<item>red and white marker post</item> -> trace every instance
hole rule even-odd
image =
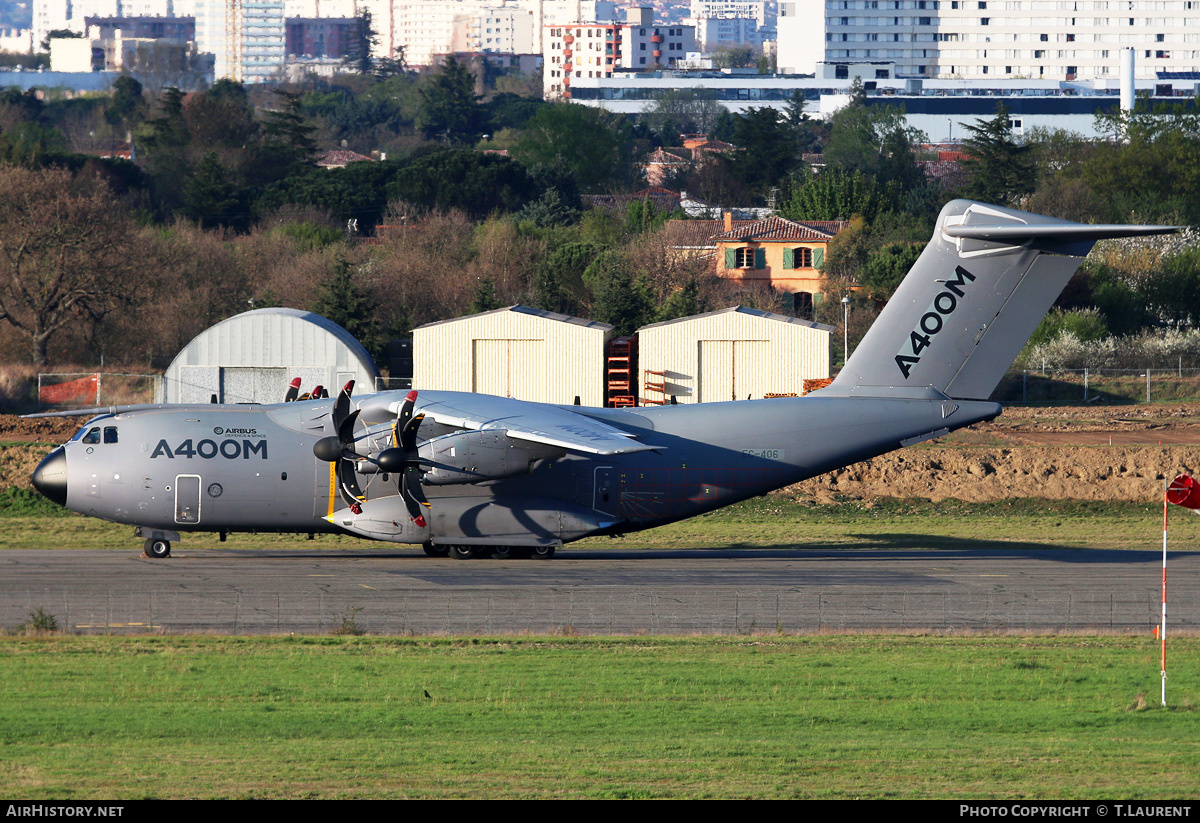
[[[1166,706],[1165,690],[1166,686],[1166,625],[1167,603],[1167,520],[1168,504],[1173,504],[1195,511],[1200,510],[1200,484],[1191,475],[1179,474],[1167,486],[1164,494],[1163,527],[1162,583],[1162,608],[1161,621],[1158,632],[1161,649],[1162,707]]]

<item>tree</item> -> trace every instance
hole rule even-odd
[[[603,250],[602,246],[592,243],[568,243],[558,247],[538,266],[533,279],[535,308],[569,314],[579,314],[585,291],[582,275]]]
[[[483,129],[483,113],[478,104],[479,98],[474,94],[475,78],[468,68],[451,55],[437,72],[423,79],[418,87],[420,102],[416,120],[418,126],[427,139],[441,139],[450,144],[472,144],[479,139]]]
[[[765,107],[749,109],[738,121],[732,140],[741,150],[734,156],[732,163],[735,173],[752,189],[764,195],[767,188],[778,185],[801,163],[799,146],[795,139],[795,134],[778,110]]]
[[[600,109],[571,104],[556,104],[541,108],[516,136],[511,149],[514,157],[527,167],[533,169],[539,166],[560,167],[573,177],[581,190],[589,190],[629,178],[630,128],[624,117]]]
[[[143,87],[135,78],[123,74],[113,84],[113,93],[105,110],[105,119],[110,125],[123,130],[129,129],[144,116],[146,105],[143,95]]]
[[[489,276],[478,279],[474,288],[469,311],[474,314],[485,312],[504,307],[497,295],[494,279]]]
[[[851,102],[832,116],[830,127],[830,137],[825,141],[824,152],[827,165],[851,171],[858,170],[883,182],[894,181],[905,191],[924,183],[924,175],[917,166],[913,146],[925,140],[925,134],[908,127],[904,107],[892,104],[870,105],[861,86],[861,82],[856,79],[852,88]]]
[[[494,211],[509,212],[519,210],[536,197],[537,193],[522,165],[506,157],[460,149],[440,148],[418,158],[397,172],[387,191],[390,198],[437,211],[461,210],[479,220]]]
[[[868,257],[861,276],[861,283],[873,296],[885,298],[890,297],[911,269],[924,249],[924,244],[904,243],[890,243]]]
[[[1008,205],[1017,198],[1033,191],[1036,185],[1036,174],[1029,146],[1019,144],[1012,137],[1008,109],[1002,103],[997,106],[996,115],[988,120],[979,120],[974,124],[963,124],[971,136],[963,141],[963,151],[968,155],[964,163],[969,179],[965,192],[968,197],[990,203]]]
[[[680,134],[706,134],[716,125],[719,114],[724,108],[716,99],[715,92],[703,89],[668,89],[658,96],[655,102],[646,106],[639,119],[660,136],[664,145],[678,145]]]
[[[215,152],[209,152],[200,163],[186,185],[184,212],[190,218],[199,222],[203,227],[228,226],[243,228],[249,224],[249,215],[240,191],[225,168],[220,163]]]
[[[880,212],[899,210],[900,204],[899,184],[891,183],[882,186],[875,178],[866,176],[860,170],[850,171],[835,167],[818,174],[805,174],[798,185],[793,185],[792,196],[782,204],[779,211],[782,216],[795,220],[828,220],[859,215],[871,222]]]
[[[655,304],[649,287],[643,278],[636,277],[620,254],[615,251],[608,251],[600,255],[584,273],[584,279],[593,294],[592,319],[614,326],[613,335],[628,335],[655,319]]]
[[[331,276],[321,283],[320,293],[313,306],[312,311],[338,324],[353,336],[375,357],[380,353],[382,342],[374,313],[377,302],[371,290],[362,283],[355,280],[354,266],[339,253]]]
[[[260,185],[281,179],[298,166],[309,162],[318,147],[312,136],[316,129],[306,119],[302,113],[301,95],[275,88],[274,92],[280,99],[280,107],[267,111],[262,130],[263,141],[256,151],[256,160],[251,167],[251,179]]]
[[[73,178],[69,172],[59,169],[32,170],[13,166],[0,166],[0,320],[7,322],[29,341],[32,363],[40,367],[48,363],[49,344],[57,333],[82,321],[98,322],[108,313],[132,300],[139,289],[144,270],[135,255],[140,246],[133,236],[134,230],[121,208],[114,206],[111,191],[94,180]]]
[[[189,134],[193,143],[209,152],[218,148],[240,150],[257,137],[259,128],[245,88],[241,83],[226,79],[220,79],[206,92],[192,97],[184,108]]]
[[[359,12],[357,19],[357,27],[354,38],[354,44],[348,57],[352,60],[358,72],[362,74],[371,74],[373,66],[373,59],[372,54],[378,43],[378,36],[373,26],[371,13],[364,9]]]

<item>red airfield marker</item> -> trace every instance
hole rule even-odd
[[[1161,705],[1166,706],[1165,690],[1166,682],[1166,628],[1167,596],[1167,520],[1168,504],[1174,504],[1195,511],[1200,510],[1200,485],[1191,475],[1179,474],[1167,485],[1164,495],[1163,522],[1162,596],[1162,610],[1161,623],[1157,633],[1161,646],[1161,668],[1162,688]]]

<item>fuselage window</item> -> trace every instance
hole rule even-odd
[[[94,427],[85,434],[82,439],[82,442],[86,444],[100,444],[101,432],[100,427]]]
[[[114,426],[104,427],[103,440],[105,444],[114,444],[118,442],[118,429]]]

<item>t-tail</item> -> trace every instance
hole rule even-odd
[[[1178,230],[1169,226],[1087,225],[965,200],[955,200],[946,205],[939,216],[932,239],[833,383],[821,394],[905,397],[945,397],[967,400],[986,400],[1097,240],[1108,238],[1161,234]]]

